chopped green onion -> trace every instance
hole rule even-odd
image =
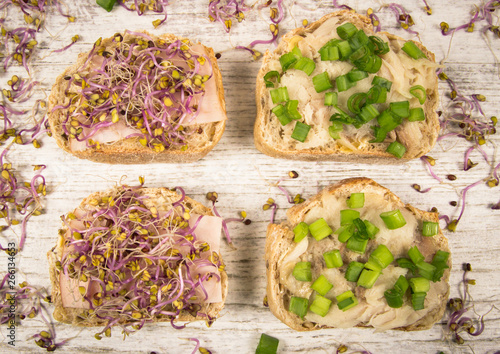
[[[311,286],[311,288],[323,296],[327,294],[333,287],[333,286],[324,275],[320,275],[314,282]]]
[[[292,296],[290,300],[289,309],[289,311],[295,314],[301,318],[303,319],[303,317],[307,314],[307,310],[309,305],[309,300],[306,298]]]
[[[372,85],[377,86],[384,87],[386,88],[389,93],[390,91],[392,86],[392,82],[384,78],[379,76],[375,76],[372,81]]]
[[[263,333],[261,336],[259,343],[256,350],[256,354],[276,354],[278,349],[279,341],[278,339],[271,336],[269,336]]]
[[[380,272],[368,269],[363,269],[358,279],[357,284],[357,285],[368,289],[373,287],[373,286],[380,275],[381,274]]]
[[[420,85],[417,85],[410,88],[410,94],[411,94],[416,97],[421,105],[425,103],[427,97],[426,95],[426,91],[424,87]]]
[[[417,246],[412,246],[408,251],[408,255],[413,263],[416,265],[419,262],[424,260],[425,258],[419,250]]]
[[[363,263],[353,261],[351,262],[350,262],[346,270],[345,276],[345,280],[353,282],[357,282],[358,279],[364,267]]]
[[[424,305],[426,294],[426,292],[414,292],[413,294],[412,292],[412,297],[411,302],[412,300],[412,306],[415,311],[424,309]]]
[[[287,115],[294,120],[297,120],[303,117],[301,115],[298,111],[298,100],[290,100],[286,102],[285,107]]]
[[[325,95],[325,105],[328,106],[333,106],[337,105],[338,101],[338,96],[337,92],[326,92]]]
[[[357,235],[361,238],[365,239],[369,238],[365,223],[359,218],[357,218],[353,220],[353,223],[356,228],[357,232]]]
[[[426,58],[425,54],[421,51],[419,47],[412,41],[408,41],[402,46],[402,50],[412,58],[415,59]]]
[[[347,60],[352,53],[352,49],[348,41],[346,40],[342,40],[344,41],[341,41],[336,44],[339,50],[340,54],[340,59],[345,61],[346,60]]]
[[[356,82],[368,77],[369,74],[367,72],[360,70],[356,69],[352,69],[351,71],[347,73],[348,79],[352,82]]]
[[[288,101],[289,99],[288,91],[286,86],[275,89],[271,89],[270,92],[271,97],[274,104],[277,104]]]
[[[280,83],[281,76],[279,72],[277,71],[270,71],[264,75],[264,81],[267,88],[274,88],[274,84],[271,80],[271,79],[276,78],[277,83]]]
[[[422,235],[425,236],[433,236],[438,234],[439,226],[440,225],[436,222],[430,222],[424,221],[423,224],[422,231]]]
[[[340,139],[340,133],[343,129],[343,127],[342,123],[338,122],[333,122],[331,127],[330,125],[328,131],[330,136],[334,139]],[[340,124],[340,130],[339,127],[338,127]]]
[[[348,207],[352,209],[361,208],[364,206],[365,198],[365,197],[364,193],[351,193],[350,197],[346,200]]]
[[[333,106],[334,109],[337,110],[338,114],[334,114],[330,117],[330,121],[335,122],[333,121],[341,122],[344,124],[353,124],[354,121],[352,117],[351,117],[345,112],[337,106]]]
[[[390,250],[385,245],[381,244],[377,246],[377,247],[370,255],[369,259],[373,259],[382,267],[380,268],[385,269],[388,265],[394,261],[394,257]]]
[[[386,133],[394,129],[401,124],[402,119],[394,114],[389,110],[385,110],[377,117],[377,121],[381,129]]]
[[[389,307],[394,308],[401,308],[403,304],[403,295],[397,291],[393,289],[390,289],[384,292],[384,296],[386,300]]]
[[[401,101],[399,102],[391,102],[390,104],[390,108],[391,112],[402,118],[406,118],[409,117],[409,101]]]
[[[314,70],[316,66],[314,61],[313,60],[306,57],[302,57],[294,64],[294,68],[301,71],[305,72],[308,76],[311,75]]]
[[[358,31],[356,27],[356,26],[351,23],[347,22],[337,28],[336,31],[340,38],[345,40],[350,38],[351,37]]]
[[[374,36],[370,36],[369,38],[370,40],[374,46],[374,54],[378,55],[382,55],[387,53],[390,51],[388,43],[384,42],[380,37]]]
[[[396,260],[400,268],[410,269],[413,274],[416,275],[417,273],[417,268],[413,262],[409,259],[405,258],[400,258]]]
[[[320,295],[317,295],[314,300],[310,306],[309,310],[323,317],[328,313],[332,301]]]
[[[96,4],[100,6],[108,12],[112,12],[111,11],[116,2],[116,0],[96,0]]]
[[[401,275],[396,282],[394,286],[394,289],[400,293],[403,294],[406,292],[409,286],[408,280],[404,277],[406,276]]]
[[[368,236],[371,239],[373,239],[379,231],[380,231],[378,227],[377,227],[369,221],[368,220],[364,220],[365,225]]]
[[[342,256],[341,255],[339,250],[332,250],[327,252],[323,253],[323,255],[325,262],[327,268],[338,268],[342,266],[343,266]]]
[[[424,110],[421,108],[420,107],[416,108],[410,109],[410,113],[408,119],[408,121],[412,122],[417,121],[425,121],[425,117]]]
[[[381,213],[380,216],[384,222],[388,229],[392,230],[400,228],[407,224],[402,214],[399,209],[394,210]]]
[[[294,237],[294,242],[298,243],[299,242],[307,236],[309,231],[309,227],[307,223],[303,222],[300,222],[293,230],[295,236]]]
[[[359,115],[363,121],[365,123],[370,121],[375,118],[379,115],[379,111],[376,109],[374,105],[368,104],[363,107]]]
[[[436,269],[436,267],[431,264],[426,262],[422,260],[423,261],[420,261],[415,264],[418,269],[418,274],[423,277],[429,280],[432,280],[434,276],[434,273]]]
[[[387,99],[387,89],[384,87],[376,85],[371,87],[367,94],[367,103],[371,104],[374,103],[385,103]]]
[[[362,108],[365,104],[367,102],[366,97],[367,99],[367,94],[365,93],[359,92],[350,96],[347,102],[347,106],[350,111],[354,113],[360,113]]]
[[[307,137],[308,134],[311,127],[308,125],[298,121],[296,124],[291,136],[292,138],[301,142],[304,142]]]
[[[302,54],[299,48],[298,47],[297,43],[292,50],[291,53],[295,55],[294,56],[298,59],[300,59],[302,56]]]
[[[359,218],[360,216],[360,212],[356,210],[349,209],[345,209],[340,211],[340,220],[341,226],[353,223],[353,220]]]
[[[312,280],[311,262],[298,262],[294,267],[292,274],[295,278],[296,280],[308,282]]]
[[[370,257],[366,263],[364,264],[364,268],[375,271],[380,272],[382,271],[382,268],[378,261],[377,262],[374,258]]]
[[[368,58],[372,56],[372,53],[368,46],[362,46],[353,51],[355,52],[353,52],[350,56],[349,59],[353,62],[367,60],[364,58]]]
[[[411,288],[414,293],[422,292],[426,293],[429,291],[430,287],[430,283],[428,279],[421,277],[418,277],[414,278],[410,278],[409,283]]]
[[[387,147],[386,152],[387,152],[393,155],[398,158],[402,158],[403,157],[406,150],[405,146],[400,143],[396,141],[394,141]]]
[[[431,263],[436,269],[433,276],[432,281],[435,282],[440,281],[442,277],[444,274],[445,269],[448,269],[447,261],[449,256],[449,252],[445,252],[440,250],[438,250],[434,256],[432,261]]]
[[[281,66],[283,71],[285,71],[292,67],[298,60],[296,56],[292,53],[290,52],[282,55],[279,59]]]
[[[337,301],[337,305],[340,310],[345,311],[357,305],[358,304],[358,300],[357,299],[352,292],[352,291],[349,290],[337,296],[336,297]]]
[[[359,30],[353,34],[349,39],[349,43],[352,49],[355,50],[364,46],[368,44],[369,43],[371,44],[369,37],[367,36],[363,30]],[[370,48],[370,52],[374,52],[371,50]]]
[[[333,61],[338,60],[340,59],[340,55],[339,48],[335,46],[330,46],[326,47],[322,47],[319,51],[319,52],[321,56],[321,61]]]
[[[352,224],[347,224],[349,225],[344,225],[340,227],[337,231],[338,231],[339,237],[338,235],[339,242],[345,243],[354,233],[354,225]]]
[[[286,108],[282,105],[281,104],[276,106],[271,110],[274,113],[282,125],[284,126],[291,122],[293,120],[292,119],[287,113]]]
[[[383,142],[385,139],[387,135],[387,131],[384,129],[378,126],[374,126],[370,127],[374,130],[374,133],[375,139],[370,140],[369,142],[372,143],[376,143]],[[384,114],[385,111],[381,113]]]
[[[333,88],[333,86],[332,82],[331,82],[327,72],[323,72],[313,77],[312,79],[315,90],[319,93],[328,90],[328,89]]]
[[[309,230],[312,236],[318,241],[319,241],[333,233],[333,231],[322,217],[309,225]]]
[[[346,244],[346,248],[350,249],[351,251],[362,254],[365,252],[368,243],[368,239],[364,239],[355,234],[347,240]]]
[[[342,76],[338,76],[335,80],[338,91],[338,92],[342,92],[347,90],[357,85],[355,82],[351,82],[348,78],[347,75],[340,75]]]
[[[366,71],[370,73],[375,73],[379,71],[381,67],[382,63],[382,61],[380,57],[375,55],[369,55],[371,56],[366,56],[358,60],[353,61],[353,63],[358,69]]]

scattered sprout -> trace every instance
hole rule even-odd
[[[215,21],[219,22],[224,26],[225,30],[229,33],[232,27],[233,21],[242,22],[245,18],[245,12],[251,11],[251,7],[246,5],[243,0],[209,0],[208,13],[209,20],[213,22]]]
[[[118,3],[123,7],[129,11],[134,11],[139,15],[137,16],[141,16],[148,10],[158,14],[163,14],[165,18],[154,20],[152,23],[155,28],[163,24],[167,19],[167,7],[169,4],[169,0],[118,0]],[[127,4],[133,1],[133,3],[129,5]]]

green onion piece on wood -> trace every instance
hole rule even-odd
[[[278,339],[271,336],[265,335],[267,334],[262,334],[258,345],[256,350],[256,354],[276,354],[278,349],[279,341]]]
[[[112,12],[111,11],[114,6],[116,2],[116,0],[96,0],[96,4],[100,6],[108,12]]]

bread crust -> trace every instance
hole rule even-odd
[[[82,320],[81,316],[84,310],[75,308],[67,308],[63,307],[59,280],[60,276],[60,272],[56,267],[56,261],[60,260],[62,255],[64,244],[64,235],[67,230],[67,226],[63,222],[63,226],[59,233],[59,238],[56,246],[51,249],[47,254],[49,265],[49,272],[52,288],[51,293],[52,301],[55,306],[53,316],[57,321],[73,325],[86,327],[101,326],[107,323],[106,321],[95,319],[90,322]],[[212,318],[217,318],[220,312],[223,308],[228,294],[228,277],[225,270],[219,270],[221,278],[222,301],[217,303],[201,304],[201,311]],[[180,199],[181,195],[166,188],[143,188],[137,192],[148,195],[153,201],[155,197],[162,196],[174,201]],[[201,215],[214,216],[212,210],[185,195],[185,206],[187,210],[193,213]],[[111,195],[111,190],[104,192],[97,192],[90,195],[81,202],[78,208],[83,209],[89,205],[89,201]],[[207,317],[198,316],[194,317],[186,311],[182,311],[174,321],[190,321],[207,320]],[[170,320],[165,318],[154,318],[152,322],[170,322]]]
[[[226,111],[222,76],[213,49],[209,47],[203,46],[213,68],[213,78],[216,84],[217,94],[225,119],[217,122],[192,125],[193,129],[199,127],[208,132],[209,138],[203,146],[196,147],[190,146],[188,150],[182,151],[180,147],[170,147],[161,152],[156,152],[151,149],[140,144],[139,138],[131,138],[110,144],[102,144],[99,150],[91,148],[81,151],[72,151],[69,146],[69,141],[65,136],[61,124],[67,111],[66,109],[53,109],[59,105],[67,105],[70,99],[65,96],[66,82],[65,77],[73,75],[86,61],[90,52],[79,54],[75,64],[65,69],[63,73],[58,76],[52,88],[48,101],[48,121],[52,135],[61,149],[82,159],[86,159],[97,162],[112,164],[172,163],[187,163],[196,161],[204,157],[212,150],[222,137],[226,123]],[[185,40],[172,34],[153,35],[145,31],[140,31],[155,39],[163,39],[170,42],[178,39]],[[107,48],[111,46],[113,38],[102,39],[102,46]],[[125,32],[124,36],[127,35],[134,36]]]
[[[271,114],[272,103],[263,79],[268,70],[268,64],[278,56],[288,51],[288,44],[294,36],[303,36],[314,31],[330,18],[339,17],[339,23],[346,22],[352,22],[357,28],[376,36],[370,19],[363,15],[346,10],[341,10],[327,15],[305,27],[299,27],[284,35],[278,47],[272,53],[266,50],[256,83],[256,96],[257,114],[254,126],[254,142],[257,149],[263,153],[270,156],[295,160],[316,161],[322,161],[329,160],[343,162],[384,163],[398,164],[424,155],[433,148],[437,140],[440,127],[437,113],[438,99],[438,83],[437,76],[433,85],[432,94],[428,95],[423,107],[426,118],[425,127],[427,142],[418,142],[425,145],[407,148],[404,158],[398,159],[385,151],[387,144],[370,144],[369,149],[360,149],[356,151],[341,151],[338,147],[332,148],[313,148],[296,150],[288,147],[284,144],[271,144],[266,140],[266,136],[269,132],[265,129],[266,124],[273,118]],[[424,53],[430,61],[435,62],[435,55],[420,43],[414,42]],[[378,32],[385,35],[391,40],[405,39],[386,32]]]
[[[289,249],[294,243],[293,227],[303,220],[305,215],[312,207],[322,204],[322,198],[326,195],[335,195],[346,191],[353,193],[374,190],[384,193],[384,197],[396,204],[400,208],[405,208],[413,213],[418,220],[438,222],[439,218],[437,213],[423,211],[403,202],[391,191],[368,178],[349,178],[327,187],[315,196],[303,203],[290,208],[287,212],[287,222],[280,224],[269,224],[267,229],[265,253],[267,284],[267,298],[271,312],[280,320],[289,327],[298,331],[307,331],[333,327],[325,326],[305,320],[301,320],[298,316],[288,311],[286,304],[287,290],[280,282],[279,264]],[[394,329],[398,330],[409,331],[425,330],[430,328],[443,317],[449,294],[449,277],[452,264],[451,265],[451,256],[447,263],[450,268],[445,271],[441,281],[447,283],[447,290],[439,307],[411,325]],[[448,241],[439,228],[438,234],[431,238],[425,238],[434,244],[434,248],[449,252]],[[359,325],[356,327],[370,327],[372,326]]]

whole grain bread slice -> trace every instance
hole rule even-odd
[[[322,328],[333,328],[303,319],[288,310],[291,293],[280,281],[280,267],[281,263],[295,243],[293,229],[299,222],[303,221],[308,212],[315,207],[322,207],[326,201],[326,197],[345,197],[353,193],[376,193],[382,195],[386,201],[390,201],[402,209],[407,209],[419,220],[438,222],[439,218],[437,213],[423,211],[403,202],[388,189],[367,178],[349,178],[341,181],[326,188],[316,195],[303,203],[290,208],[287,212],[287,221],[280,224],[269,224],[267,228],[265,254],[267,285],[267,297],[270,310],[278,319],[291,328],[300,331],[318,330]],[[451,258],[447,262],[450,268],[446,269],[441,280],[445,285],[445,289],[438,299],[438,305],[424,317],[412,324],[394,329],[407,331],[424,330],[430,328],[443,317],[449,294],[449,279],[451,267]],[[422,242],[427,244],[428,248],[449,252],[448,241],[440,229],[435,237],[423,237]],[[372,327],[362,323],[356,327]]]
[[[53,109],[58,106],[68,106],[70,99],[66,94],[67,82],[65,78],[74,75],[77,71],[87,60],[90,52],[80,54],[75,64],[67,68],[62,74],[58,76],[52,88],[48,101],[48,120],[52,135],[61,149],[80,158],[102,163],[115,164],[171,163],[187,163],[196,161],[204,157],[212,150],[222,137],[225,127],[226,119],[210,123],[195,124],[185,127],[192,135],[185,140],[189,148],[185,150],[180,146],[172,145],[163,151],[157,152],[150,148],[142,145],[138,138],[123,139],[110,144],[102,144],[99,149],[89,148],[82,151],[71,151],[70,142],[62,127],[68,108],[60,109]],[[217,93],[222,110],[226,115],[222,76],[213,49],[203,45],[205,53],[209,59],[213,70],[213,77],[210,79],[215,81]],[[170,43],[179,39],[187,41],[187,39],[178,37],[172,34],[164,34],[158,36],[142,31],[155,40],[162,39]],[[101,43],[96,50],[108,51],[114,46],[112,38],[102,39]],[[123,36],[124,40],[135,37],[133,33],[125,32]]]
[[[59,230],[59,234],[57,244],[47,254],[49,265],[49,271],[52,288],[51,292],[52,300],[55,305],[53,316],[55,320],[65,323],[78,326],[101,326],[106,324],[107,320],[100,320],[94,317],[90,321],[85,314],[85,310],[76,308],[67,308],[63,306],[61,294],[60,281],[61,272],[56,265],[56,262],[61,260],[64,248],[65,241],[65,237],[68,227],[63,222],[63,227]],[[174,321],[195,321],[204,320],[210,323],[218,317],[224,306],[227,297],[228,289],[228,277],[225,269],[219,269],[222,295],[222,301],[214,303],[201,303],[198,313],[203,315],[194,316],[187,311],[182,310]],[[168,205],[179,200],[181,195],[167,188],[141,188],[137,192],[142,195],[148,197],[153,203],[160,198],[168,201]],[[182,203],[186,211],[194,214],[210,216],[214,216],[212,210],[187,196]],[[84,210],[92,209],[91,202],[97,200],[110,196],[112,190],[93,193],[83,200],[77,209]],[[171,322],[165,317],[155,317],[152,322]],[[219,256],[222,261],[222,257],[219,252]]]
[[[257,113],[254,128],[254,141],[256,148],[268,156],[297,160],[305,160],[309,161],[328,160],[351,162],[378,163],[399,163],[422,156],[432,149],[436,143],[439,131],[439,121],[437,113],[438,97],[438,82],[436,74],[428,81],[431,89],[427,89],[427,99],[422,107],[426,117],[426,121],[414,122],[404,122],[391,133],[384,143],[370,143],[357,146],[359,142],[355,136],[346,136],[350,145],[340,145],[333,138],[317,146],[306,148],[297,148],[298,141],[284,139],[285,134],[283,127],[271,111],[274,106],[264,80],[264,75],[269,72],[272,65],[277,62],[281,55],[291,51],[299,39],[315,31],[324,23],[332,18],[338,18],[338,25],[348,22],[365,31],[368,36],[382,34],[387,36],[391,50],[395,50],[392,41],[405,40],[400,37],[386,32],[374,33],[370,18],[363,15],[346,10],[342,10],[327,15],[305,27],[296,28],[283,36],[279,45],[273,52],[266,51],[256,82],[256,97]],[[406,152],[402,159],[398,159],[386,152],[387,146],[397,138],[406,148]],[[435,55],[418,42],[414,42],[435,66]],[[412,130],[406,127],[410,124],[417,125],[420,132],[419,138],[415,138],[411,135]],[[356,149],[351,148],[354,144]]]

